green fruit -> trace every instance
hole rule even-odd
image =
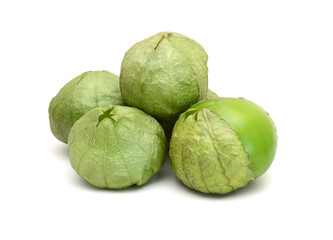
[[[185,36],[175,33],[163,32],[137,43],[128,50],[125,55],[121,65],[120,84],[121,94],[128,105],[138,108],[160,120],[174,123],[179,115],[195,103],[206,98],[208,85],[208,72],[207,63],[208,57],[203,47],[193,40]]]
[[[277,138],[275,126],[272,120],[266,112],[259,106],[247,100],[240,98],[218,98],[203,101],[194,105],[181,115],[176,124],[173,130],[170,146],[170,156],[173,169],[180,180],[189,187],[202,192],[209,193],[217,193],[224,194],[244,186],[250,181],[262,175],[270,166],[274,158],[277,146]]]
[[[239,136],[247,152],[249,153],[250,159],[253,163],[255,168],[256,177],[261,176],[270,166],[275,156],[277,145],[277,138],[275,125],[267,113],[262,108],[250,101],[240,98],[220,98],[216,100],[210,100],[196,104],[189,109],[189,111],[199,111],[205,108],[210,110],[216,113],[227,122],[229,123]]]
[[[171,138],[172,132],[175,122],[165,121],[159,121],[159,122],[163,128],[166,136],[169,141]],[[206,99],[209,99],[218,98],[218,95],[214,92],[209,89],[208,88]]]
[[[141,185],[147,182],[154,174],[160,170],[165,160],[167,146],[167,142],[162,128],[156,120],[142,111],[135,108],[122,106],[106,106],[96,108],[89,111],[78,120],[73,126],[69,135],[69,141],[70,161],[71,165],[77,173],[91,184],[100,188],[120,189],[133,185]]]
[[[107,71],[90,71],[82,74],[67,83],[50,102],[49,109],[49,117],[51,130],[54,136],[59,140],[67,144],[69,131],[77,120],[89,110],[99,106],[112,105],[125,105],[125,103],[121,96],[119,84],[119,77]]]

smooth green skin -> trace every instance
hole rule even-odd
[[[202,109],[197,111],[186,112],[181,115],[174,127],[170,144],[170,149],[169,153],[171,161],[171,165],[178,179],[182,181],[187,186],[195,190],[206,193],[225,194],[244,186],[250,181],[254,179],[254,167],[239,137],[230,125],[217,114],[210,110],[206,109]]]
[[[69,139],[70,163],[74,170],[83,178],[93,185],[100,188],[121,189],[133,185],[141,185],[147,182],[153,175],[159,171],[165,160],[167,144],[163,129],[155,119],[138,109],[124,106],[106,106],[96,108],[89,111],[78,120],[73,126],[70,132]]]
[[[277,137],[275,125],[269,115],[261,107],[250,101],[240,98],[219,98],[217,99],[212,99],[203,101],[192,106],[187,112],[196,112],[204,109],[208,109],[218,114],[223,119],[231,125],[231,126],[239,136],[246,150],[249,154],[249,157],[254,166],[256,179],[268,170],[274,159],[277,147]]]
[[[127,51],[121,64],[120,85],[121,93],[127,104],[140,109],[160,120],[174,123],[177,119],[180,113],[184,112],[192,105],[197,102],[206,98],[208,85],[208,72],[207,63],[208,57],[203,47],[193,40],[187,37],[177,33],[165,32],[161,32],[134,45]]]
[[[99,106],[112,105],[125,105],[125,103],[121,96],[119,84],[119,77],[107,71],[90,71],[82,74],[67,83],[51,101],[48,110],[51,130],[54,136],[59,140],[65,143],[67,143],[70,130],[75,122],[89,110]]]

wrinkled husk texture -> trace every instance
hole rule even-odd
[[[215,113],[206,109],[195,112],[186,112],[181,115],[174,127],[169,150],[172,167],[178,179],[190,188],[205,193],[210,193],[225,194],[242,187],[246,186],[248,182],[254,179],[255,174],[253,165],[237,134],[228,123]]]
[[[70,163],[74,170],[83,178],[93,185],[100,188],[121,189],[133,185],[141,185],[147,182],[155,173],[159,171],[165,161],[167,145],[166,137],[162,128],[156,120],[142,111],[135,108],[122,106],[110,106],[106,107],[99,107],[89,111],[74,124],[69,136]]]
[[[192,105],[197,102],[206,98],[208,85],[208,72],[207,63],[208,57],[203,47],[193,40],[180,34],[174,33],[162,32],[135,44],[127,51],[122,62],[120,78],[120,86],[122,95],[127,104],[140,109],[162,121],[175,122],[180,114],[185,111]]]
[[[70,130],[75,122],[88,111],[98,106],[115,105],[125,105],[125,103],[121,96],[119,84],[119,77],[107,71],[90,71],[82,74],[67,83],[50,102],[49,109],[49,118],[51,130],[54,136],[59,140],[65,143],[67,143]]]

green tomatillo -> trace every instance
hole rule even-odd
[[[130,48],[126,53],[121,64],[120,83],[121,94],[128,105],[141,109],[152,116],[161,121],[173,123],[177,120],[179,114],[185,111],[192,105],[197,102],[206,98],[208,85],[208,71],[207,64],[208,56],[202,46],[195,41],[187,37],[177,33],[167,32],[162,32],[137,43]]]
[[[170,141],[172,132],[175,122],[165,121],[159,121],[159,122],[163,128],[166,136],[168,140],[169,141]],[[208,88],[206,99],[209,99],[218,98],[218,95],[214,92],[209,89]]]
[[[113,105],[125,105],[125,103],[121,96],[119,84],[119,77],[107,71],[89,71],[84,73],[83,73],[70,81],[65,85],[51,101],[49,107],[49,118],[51,130],[54,136],[59,140],[65,143],[67,143],[70,130],[75,122],[88,111],[98,106]]]
[[[217,98],[205,100],[194,105],[181,115],[174,127],[170,145],[170,155],[172,167],[177,177],[187,186],[198,191],[206,193],[213,193],[224,194],[245,186],[250,181],[262,175],[270,166],[275,156],[277,145],[277,137],[275,125],[270,117],[262,108],[250,101],[240,98]]]
[[[167,146],[167,142],[162,128],[158,122],[152,117],[138,109],[124,106],[106,106],[93,109],[89,111],[74,123],[69,135],[69,143],[70,161],[71,165],[77,173],[91,184],[100,188],[121,189],[133,185],[142,185],[148,181],[153,175],[159,171],[165,160]]]

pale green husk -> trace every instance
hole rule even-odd
[[[174,122],[166,121],[160,121],[160,123],[162,126],[164,130],[166,136],[169,141],[171,139],[172,131],[174,126]],[[218,98],[218,95],[214,92],[209,89],[208,88],[206,99],[211,99]]]
[[[96,108],[88,112],[77,121],[73,126],[69,136],[70,163],[76,172],[83,178],[93,185],[100,188],[121,189],[133,185],[141,185],[147,182],[162,166],[165,160],[167,142],[162,128],[156,120],[143,112],[135,108],[122,106],[110,106]]]
[[[175,122],[180,113],[184,112],[192,105],[198,101],[206,98],[208,85],[208,72],[207,63],[208,57],[203,47],[193,40],[180,34],[167,32],[161,32],[149,38],[137,43],[128,50],[125,55],[121,65],[120,84],[121,92],[124,99],[129,106],[134,106],[159,119],[164,121]]]
[[[82,74],[67,83],[50,102],[49,109],[49,117],[51,130],[54,136],[59,140],[65,143],[67,143],[69,131],[75,122],[84,114],[91,109],[99,106],[112,105],[125,105],[125,103],[121,96],[119,84],[119,77],[107,71],[90,71]]]
[[[245,186],[249,181],[253,180],[255,175],[253,165],[237,134],[228,123],[215,113],[206,109],[195,112],[186,112],[182,114],[176,123],[173,130],[169,151],[172,167],[178,179],[182,181],[187,186],[195,190],[206,193],[213,193],[224,194]]]
[[[208,88],[206,99],[212,99],[220,97],[214,92],[209,89]]]

